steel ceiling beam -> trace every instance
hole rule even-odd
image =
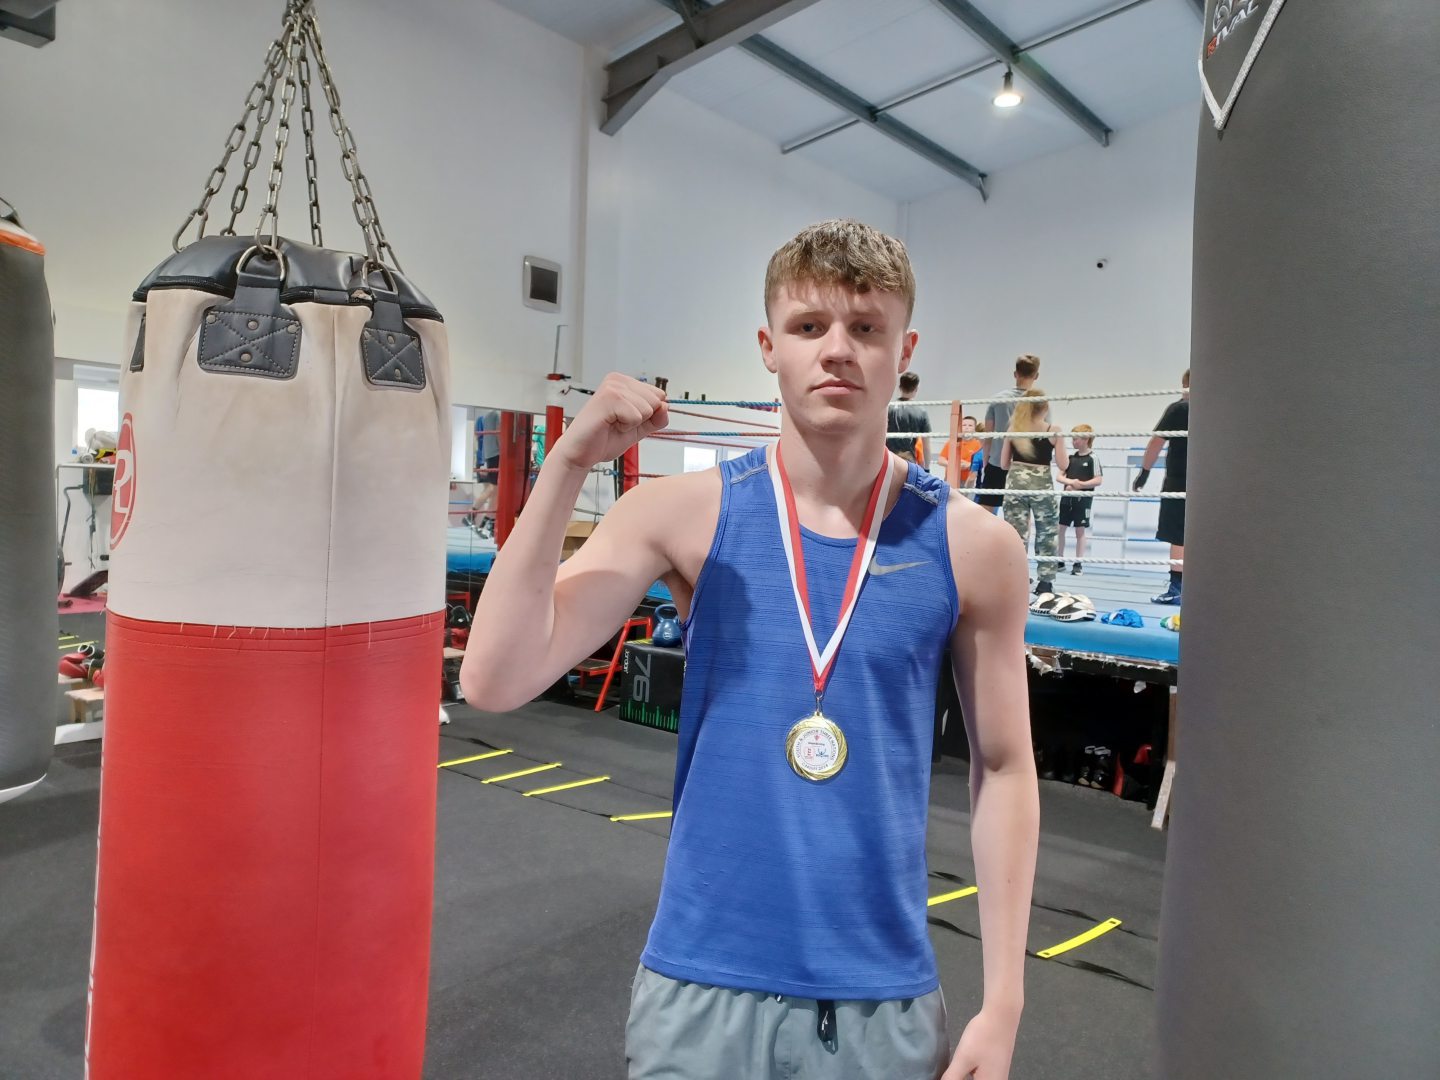
[[[56,0],[3,0],[0,4],[0,38],[7,38],[34,47],[41,47],[55,40],[57,22],[55,8]]]
[[[1003,66],[1002,61],[993,57],[929,81],[920,86],[880,103],[876,108],[882,113],[887,112],[979,74]],[[1153,0],[1123,0],[1119,4],[1096,14],[1065,25],[1021,45],[1020,52],[1028,52],[1059,41],[1151,2]],[[859,121],[851,119],[833,124],[781,146],[782,154],[788,154],[813,144],[856,125]]]
[[[880,109],[792,54],[760,36],[753,36],[742,42],[739,47],[828,102],[853,116],[857,121],[873,128],[912,152],[976,188],[983,198],[987,196],[986,175],[971,164]],[[712,10],[705,0],[657,0],[684,17],[686,7],[699,11]]]
[[[608,113],[601,130],[613,135],[672,77],[715,54],[752,37],[772,25],[816,3],[818,0],[726,0],[713,6],[679,2],[673,7],[683,18],[682,25],[656,37],[607,65],[608,85],[604,98]]]
[[[992,51],[997,59],[1019,73],[1078,126],[1103,146],[1108,146],[1111,129],[1036,61],[1028,55],[968,0],[932,0]]]

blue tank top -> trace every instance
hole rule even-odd
[[[959,607],[946,538],[947,485],[912,464],[899,500],[882,524],[871,570],[837,655],[825,700],[825,713],[844,730],[849,757],[840,774],[819,784],[797,776],[786,758],[786,734],[815,708],[811,668],[790,581],[763,448],[722,464],[722,500],[718,524],[685,624],[686,657],[671,837],[659,903],[641,963],[670,978],[739,989],[832,1000],[884,1000],[920,996],[938,987],[938,972],[925,921],[928,880],[925,844],[937,681]],[[801,532],[816,637],[823,643],[833,631],[856,542]]]

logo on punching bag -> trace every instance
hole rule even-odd
[[[1205,36],[1199,61],[1203,92],[1217,130],[1224,128],[1235,102],[1285,0],[1208,0],[1206,5]]]
[[[109,544],[112,551],[117,547],[127,530],[134,511],[136,492],[134,438],[132,416],[127,412],[121,423],[116,454],[116,465],[113,489]]]

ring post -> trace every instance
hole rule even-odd
[[[546,414],[545,452],[547,457],[562,434],[565,421],[563,405],[547,405]]]

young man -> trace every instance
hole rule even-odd
[[[1161,499],[1156,538],[1170,545],[1170,560],[1183,560],[1186,499]],[[1170,440],[1161,492],[1185,492],[1186,476],[1188,453],[1188,437],[1177,437]],[[1155,430],[1162,431],[1169,430],[1188,431],[1188,405],[1190,373],[1187,368],[1182,377],[1182,399],[1167,406]],[[1141,468],[1133,484],[1133,490],[1138,492],[1143,489],[1168,439],[1159,435],[1151,437],[1145,449]],[[1183,567],[1171,565],[1167,590],[1151,599],[1154,604],[1181,605]]]
[[[907,371],[900,376],[898,401],[889,408],[888,430],[913,433],[910,438],[898,437],[887,439],[886,444],[889,450],[907,461],[918,462],[916,436],[930,433],[931,427],[928,413],[921,407],[907,403],[913,400],[918,390],[920,379],[915,373]]]
[[[1007,470],[1000,465],[1003,440],[990,439],[985,441],[985,465],[979,487],[986,489],[1002,489],[1006,487]],[[1040,367],[1040,358],[1032,354],[1021,354],[1016,361],[1014,371],[1014,387],[1001,392],[1002,395],[1018,399],[1036,384]],[[987,408],[985,420],[986,431],[993,432],[1009,430],[1014,402],[992,402]],[[999,494],[975,496],[977,503],[996,514],[1002,508],[1004,496]]]
[[[1074,452],[1070,455],[1061,480],[1063,488],[1068,492],[1088,492],[1103,483],[1103,471],[1098,460],[1093,454],[1093,428],[1087,424],[1080,424],[1071,429]],[[1066,494],[1060,501],[1057,535],[1057,553],[1061,560],[1056,569],[1059,573],[1065,569],[1066,527],[1075,528],[1075,559],[1071,568],[1071,575],[1082,575],[1086,544],[1086,533],[1090,525],[1092,497],[1085,495]]]
[[[667,404],[661,390],[610,374],[555,446],[481,596],[461,676],[467,698],[482,710],[504,710],[526,703],[613,634],[658,577],[667,583],[685,620],[686,657],[672,829],[659,905],[634,985],[626,1042],[630,1080],[758,1080],[791,1076],[839,1080],[1005,1080],[1023,1004],[1023,963],[1038,836],[1038,791],[1029,732],[1024,646],[1028,564],[1013,531],[884,448],[888,401],[913,352],[913,274],[902,244],[857,222],[833,221],[809,227],[773,255],[766,274],[767,325],[758,331],[762,362],[778,379],[784,410],[779,443],[704,471],[647,481],[621,498],[580,551],[556,569],[565,527],[589,470],[667,425]],[[926,825],[936,690],[946,647],[951,650],[971,748],[971,824],[983,942],[984,1002],[951,1057],[927,919]]]

